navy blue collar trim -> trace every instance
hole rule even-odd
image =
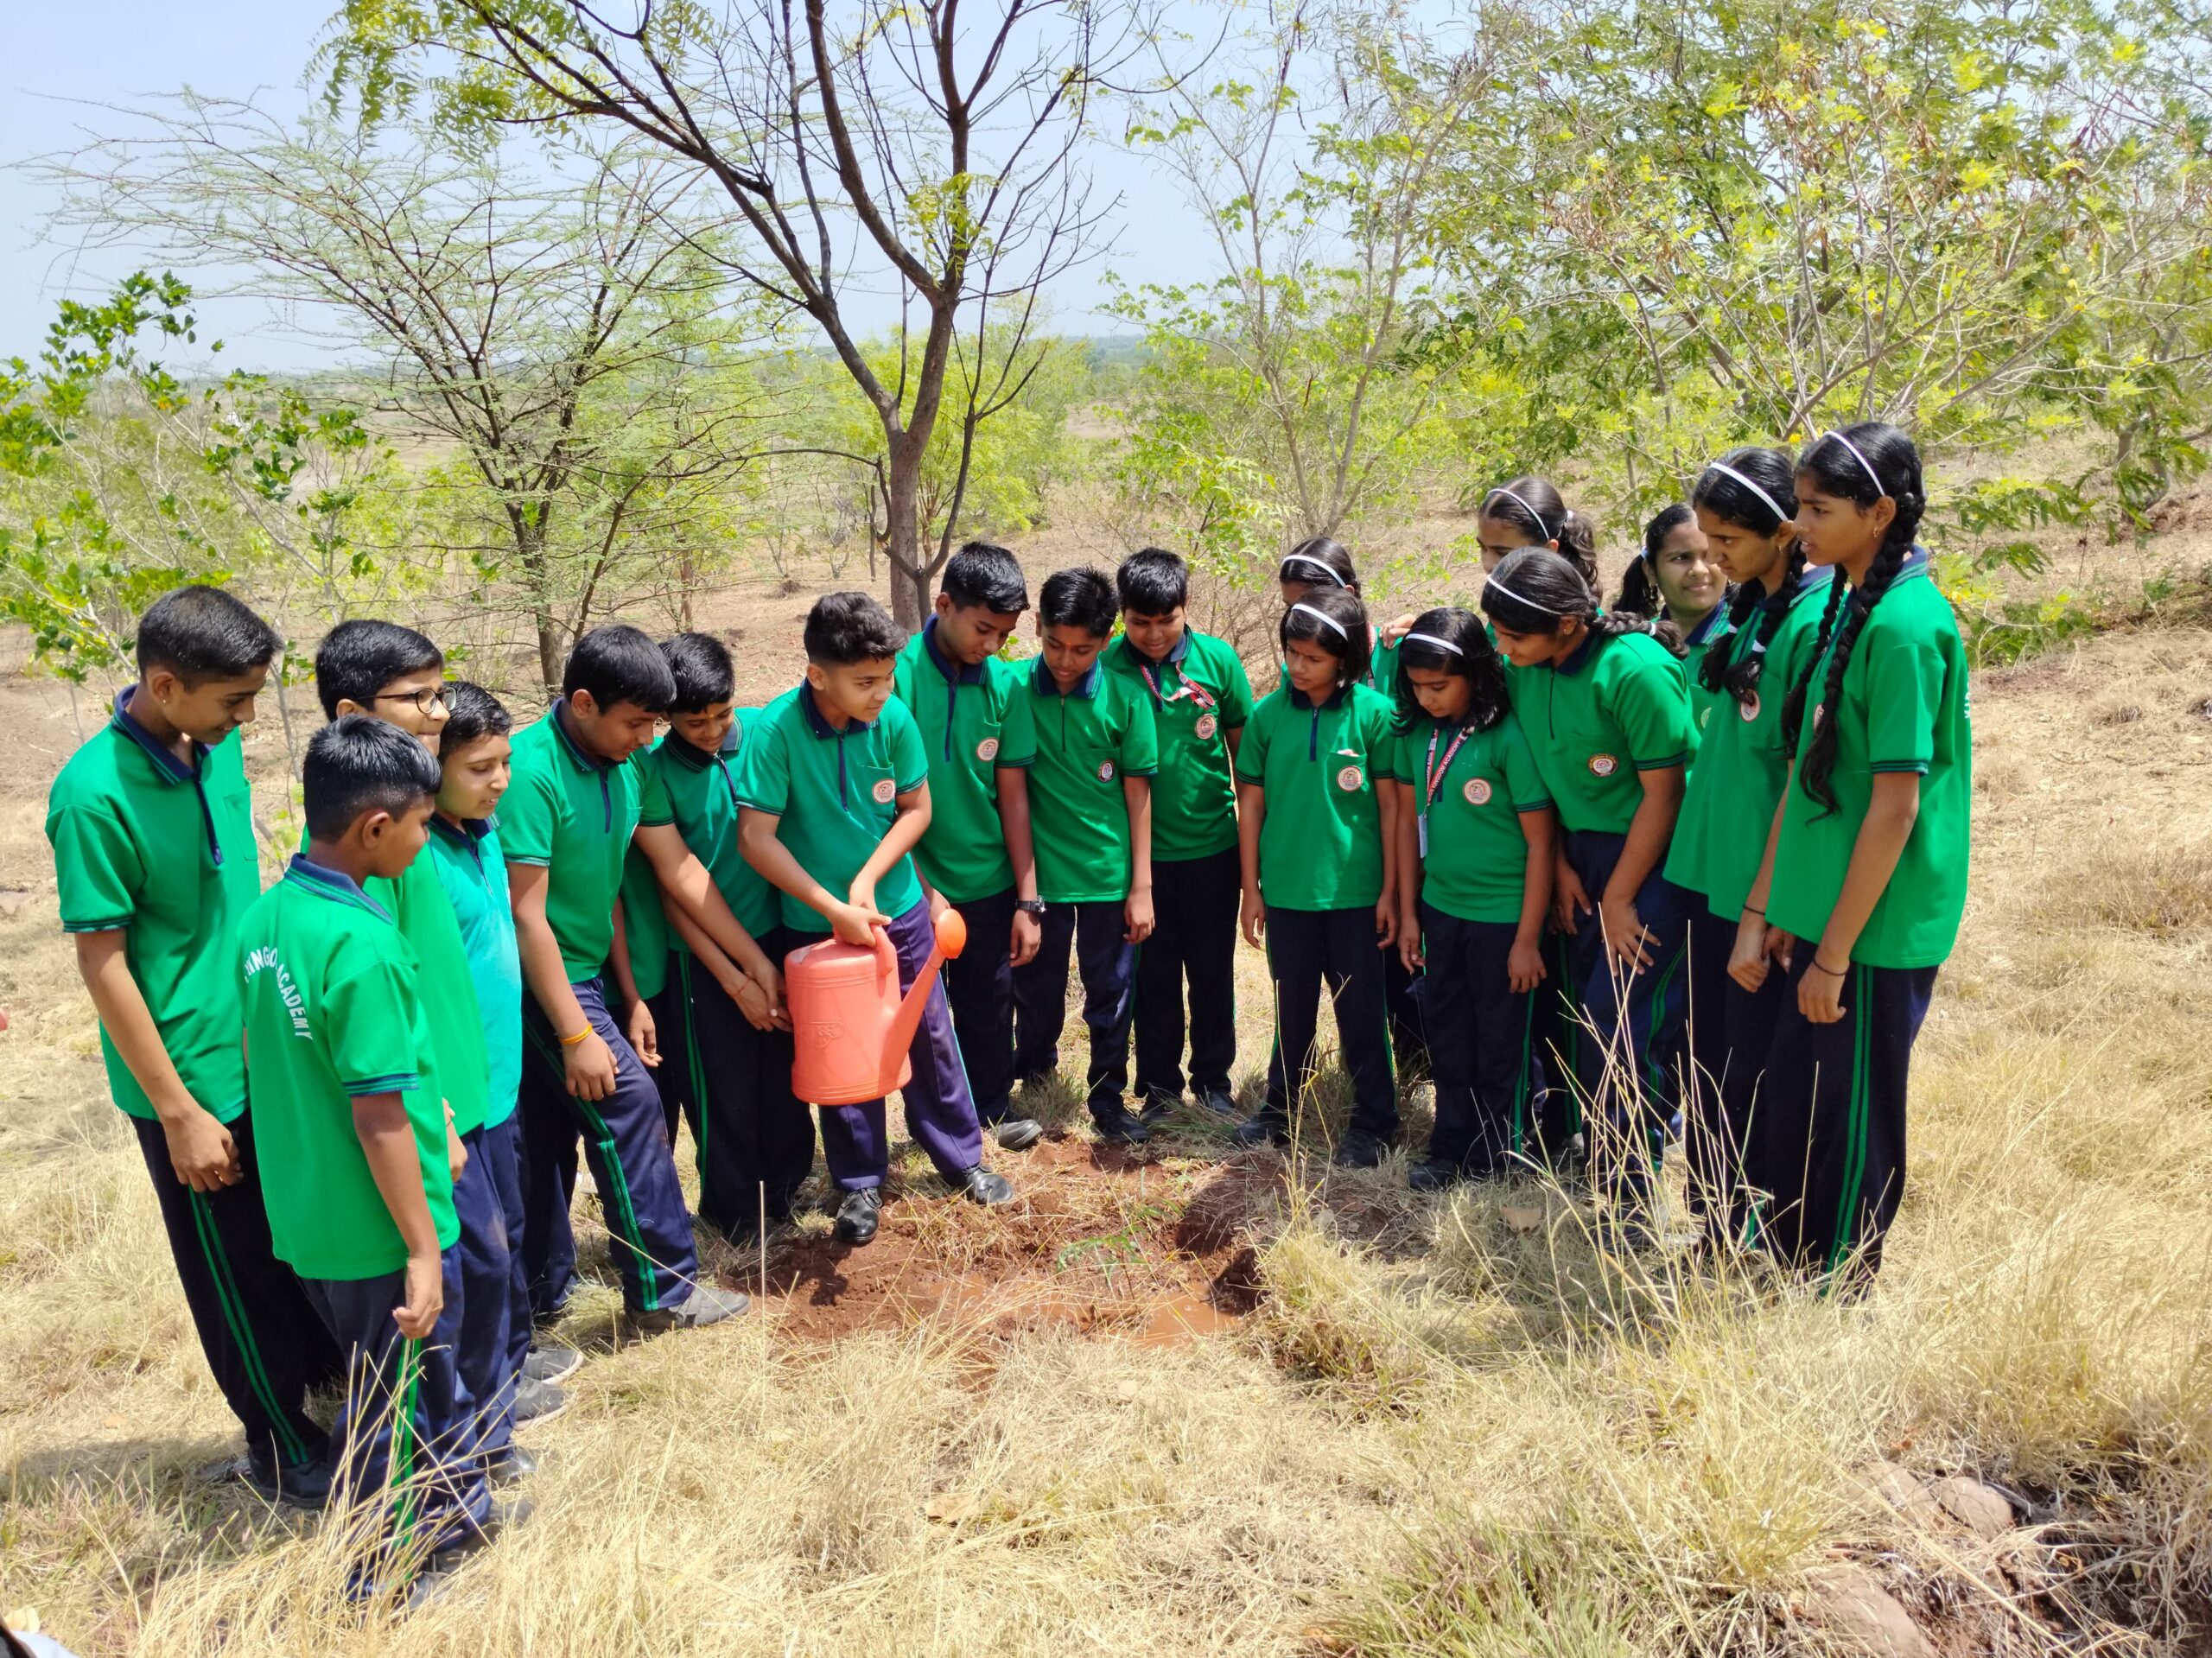
[[[153,736],[128,711],[129,702],[137,686],[124,687],[114,697],[111,723],[144,750],[152,759],[163,780],[171,784],[196,782],[208,749],[195,739],[188,739],[194,763],[188,765],[179,760],[174,753]]]
[[[1288,686],[1288,698],[1292,706],[1300,710],[1312,710],[1315,708],[1333,709],[1342,705],[1351,695],[1352,688],[1349,683],[1338,687],[1325,702],[1317,705],[1307,696],[1294,686]]]
[[[1179,669],[1191,652],[1193,631],[1187,624],[1176,644],[1159,664],[1136,650],[1125,632],[1121,642],[1121,647],[1131,661],[1148,666],[1172,665]]]
[[[1062,696],[1056,678],[1051,670],[1045,657],[1040,652],[1032,674],[1039,695]],[[1096,695],[1103,676],[1103,660],[1095,659],[1091,668],[1076,687],[1066,695],[1089,699]]]
[[[567,698],[563,696],[556,699],[546,716],[552,722],[556,736],[572,764],[578,770],[590,774],[612,771],[617,763],[603,760],[586,751],[567,729],[565,721]]]
[[[1606,636],[1599,633],[1595,627],[1586,628],[1584,638],[1567,657],[1554,661],[1551,665],[1554,671],[1571,675],[1578,672],[1588,664]]]
[[[1725,619],[1729,605],[1729,600],[1725,594],[1722,600],[1707,613],[1684,638],[1685,646],[1695,647],[1708,641]]]
[[[304,853],[293,855],[287,867],[284,876],[330,899],[357,904],[389,924],[392,917],[353,880],[340,873],[313,862]]]
[[[956,664],[939,651],[934,642],[934,634],[938,626],[937,619],[933,616],[925,622],[921,635],[925,656],[944,678],[963,684],[980,685],[985,683],[986,670],[984,664]]]
[[[494,819],[461,820],[457,828],[435,810],[429,821],[430,829],[455,846],[468,849],[488,835],[495,826]]]
[[[719,749],[713,754],[706,753],[671,729],[658,746],[656,752],[672,762],[696,772],[703,770],[716,759],[728,757],[736,752],[740,740],[740,726],[734,721]]]
[[[855,734],[865,734],[874,729],[875,722],[849,716],[848,724],[841,730],[830,723],[820,710],[811,685],[803,682],[798,688],[798,699],[810,728],[816,737],[833,740]]]

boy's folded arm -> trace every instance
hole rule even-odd
[[[857,874],[856,880],[875,885],[918,844],[931,821],[932,810],[926,778],[911,789],[896,795],[893,822]]]
[[[429,1211],[416,1137],[401,1091],[394,1089],[352,1096],[354,1130],[383,1202],[412,1260],[436,1259],[442,1249]]]

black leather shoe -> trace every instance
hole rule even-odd
[[[1282,1120],[1263,1114],[1256,1115],[1238,1126],[1232,1137],[1238,1147],[1252,1147],[1268,1144],[1284,1147],[1289,1144],[1288,1127]]]
[[[457,1536],[432,1553],[429,1575],[440,1576],[452,1572],[470,1556],[496,1542],[505,1533],[529,1521],[535,1507],[528,1498],[518,1496],[501,1496],[494,1499],[489,1515],[480,1525],[467,1526]]]
[[[960,1194],[971,1201],[985,1206],[998,1206],[1010,1202],[1014,1195],[1013,1186],[1005,1178],[979,1166],[967,1171],[953,1183]]]
[[[994,1137],[1000,1148],[1010,1151],[1026,1150],[1033,1146],[1044,1136],[1043,1125],[1036,1120],[1024,1117],[1006,1119],[989,1126]]]
[[[1233,1095],[1225,1090],[1214,1089],[1204,1092],[1199,1096],[1199,1102],[1204,1109],[1215,1115],[1225,1117],[1237,1116],[1240,1109]]]
[[[280,1469],[251,1455],[199,1471],[204,1480],[238,1479],[267,1502],[294,1509],[313,1512],[327,1508],[332,1493],[332,1474],[327,1460],[313,1461],[296,1467]]]
[[[1094,1110],[1096,1131],[1100,1140],[1110,1143],[1140,1145],[1150,1140],[1151,1130],[1141,1119],[1130,1115],[1121,1102],[1116,1102]]]
[[[490,1464],[487,1472],[488,1482],[496,1489],[512,1486],[536,1474],[539,1466],[537,1458],[523,1446],[511,1445],[504,1454]]]
[[[1460,1171],[1452,1163],[1439,1160],[1426,1160],[1410,1165],[1408,1174],[1408,1188],[1416,1192],[1430,1193],[1444,1191],[1465,1178]]]
[[[1162,1092],[1147,1095],[1136,1120],[1148,1128],[1158,1125],[1170,1116],[1181,1102],[1180,1096]]]
[[[1365,1169],[1377,1167],[1389,1154],[1389,1146],[1370,1135],[1350,1132],[1338,1146],[1332,1160],[1339,1167]]]
[[[872,1241],[877,1233],[881,1199],[880,1188],[869,1187],[849,1191],[838,1206],[834,1234],[841,1241],[855,1245],[864,1245]]]

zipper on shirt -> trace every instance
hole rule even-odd
[[[849,804],[844,746],[844,734],[841,729],[836,735],[836,746],[841,810],[849,810]]]
[[[603,765],[599,768],[602,795],[603,814],[603,832],[612,834],[612,819],[611,787],[609,781],[609,769]]]
[[[957,674],[947,682],[947,705],[944,734],[944,758],[950,762],[953,758],[953,735],[958,682]]]

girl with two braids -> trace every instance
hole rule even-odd
[[[1698,897],[1688,931],[1688,1003],[1683,1074],[1689,1200],[1713,1241],[1740,1235],[1746,1216],[1741,1137],[1786,994],[1779,975],[1749,990],[1729,976],[1747,900],[1789,772],[1782,716],[1789,689],[1809,669],[1832,571],[1808,562],[1796,530],[1795,465],[1782,451],[1745,447],[1730,452],[1703,470],[1693,485],[1689,502],[1713,560],[1734,587],[1714,634],[1692,661],[1692,704],[1701,715],[1700,743],[1666,867],[1668,879]]]
[[[1789,689],[1782,731],[1796,758],[1760,869],[1747,896],[1730,975],[1753,995],[1778,973],[1786,992],[1747,1133],[1746,1173],[1759,1194],[1758,1237],[1780,1261],[1856,1288],[1872,1279],[1904,1185],[1909,1062],[1939,967],[1955,943],[1967,886],[1971,761],[1966,662],[1955,619],[1914,537],[1925,506],[1922,468],[1914,444],[1893,425],[1866,422],[1816,438],[1797,461],[1795,524],[1806,562],[1835,570],[1808,664]]]
[[[1480,603],[1514,671],[1509,677],[1513,708],[1566,835],[1554,868],[1553,921],[1574,945],[1566,986],[1595,1037],[1563,1071],[1577,1079],[1569,1096],[1598,1111],[1611,1130],[1591,1138],[1592,1165],[1616,1215],[1640,1226],[1663,1147],[1684,1013],[1684,948],[1693,899],[1663,875],[1693,744],[1686,679],[1672,623],[1601,611],[1596,592],[1575,562],[1547,548],[1527,547],[1506,556],[1484,584]]]

